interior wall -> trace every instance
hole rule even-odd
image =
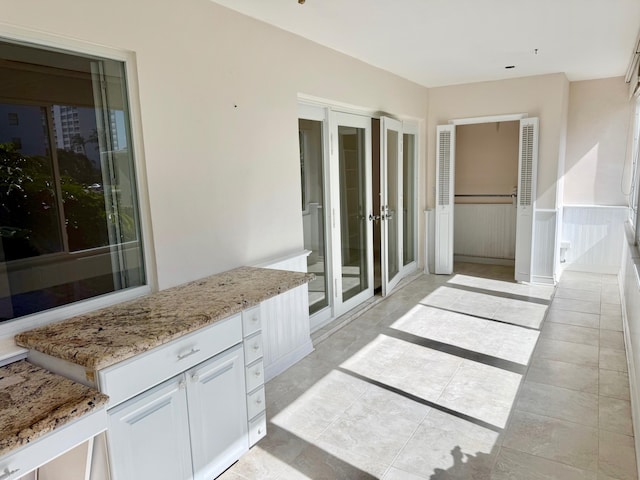
[[[563,107],[567,90],[568,79],[561,73],[506,80],[457,85],[429,89],[429,102],[427,139],[429,147],[427,158],[427,176],[431,179],[435,178],[435,133],[437,125],[446,124],[451,120],[456,119],[523,113],[540,118],[537,200],[537,208],[555,208],[558,173],[558,163],[562,154]],[[430,207],[435,206],[435,182],[430,180],[427,186],[427,202]]]
[[[576,205],[627,205],[629,188],[631,178],[629,138],[633,134],[631,126],[633,111],[633,104],[628,97],[628,87],[623,77],[571,82],[570,88],[565,177],[564,203]]]
[[[455,194],[511,194],[517,185],[518,177],[519,129],[519,122],[515,121],[463,125],[456,127]],[[511,203],[511,198],[487,197],[457,197],[455,203]]]
[[[222,7],[207,0],[185,0],[181,2],[159,2],[150,0],[97,2],[23,0],[4,10],[3,24],[32,31],[35,39],[38,31],[92,44],[135,52],[154,247],[159,288],[165,288],[217,272],[299,250],[303,248],[297,113],[298,93],[302,93],[421,120],[421,141],[424,146],[428,89],[354,59]],[[424,148],[420,161],[420,192],[424,192]],[[422,210],[427,200],[422,196],[419,203]]]

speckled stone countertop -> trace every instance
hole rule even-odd
[[[69,361],[95,371],[109,366],[139,354],[239,312],[286,291],[309,282],[314,278],[314,274],[250,267],[242,267],[155,293],[144,297],[25,332],[14,337],[18,345]]]
[[[22,446],[32,442],[55,429],[102,407],[107,403],[108,397],[98,391],[49,372],[26,361],[22,360],[0,368],[0,457]]]

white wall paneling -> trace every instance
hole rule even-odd
[[[454,255],[500,259],[515,260],[516,207],[511,204],[456,204],[454,211]]]
[[[628,208],[623,206],[570,206],[564,205],[563,213],[562,241],[570,243],[564,255],[564,269],[600,273],[617,274],[621,266],[621,250],[624,239],[624,223],[628,214]]]
[[[629,376],[632,417],[634,431],[640,431],[640,384],[638,376],[640,372],[640,278],[639,274],[640,264],[640,257],[637,247],[633,245],[633,234],[628,232],[627,241],[623,241],[623,260],[619,275],[619,282],[623,307],[623,326]],[[636,451],[640,451],[640,437],[636,434],[635,439]]]
[[[283,293],[261,303],[261,311],[263,330],[263,337],[265,381],[270,380],[313,351],[310,335],[310,329],[308,299],[308,287],[306,284]],[[306,272],[308,251],[304,251],[264,262],[256,266],[273,269]]]
[[[535,213],[534,228],[532,278],[533,283],[555,284],[554,268],[556,247],[555,249],[556,237],[557,213],[556,209],[537,209]]]

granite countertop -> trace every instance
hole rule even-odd
[[[314,274],[250,267],[242,267],[155,293],[144,297],[18,334],[15,338],[18,345],[78,364],[90,370],[99,370],[144,352],[253,306],[269,298],[309,282],[314,278]]]
[[[47,371],[24,360],[20,360],[0,368],[0,457],[18,448],[34,441],[53,430],[100,408],[107,403],[108,397],[93,389]]]

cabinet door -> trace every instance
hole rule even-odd
[[[242,343],[195,367],[187,372],[187,390],[194,476],[194,480],[209,480],[216,477],[248,450],[248,435],[244,372],[244,355]]]
[[[108,441],[112,480],[152,479],[157,480],[187,480],[192,478],[192,472],[189,440],[187,403],[184,376],[180,375],[128,401],[109,412]]]

